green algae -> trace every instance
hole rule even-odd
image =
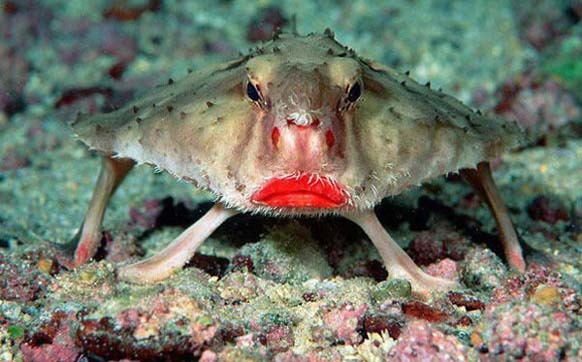
[[[488,249],[479,249],[481,248],[469,252],[463,265],[462,278],[463,283],[470,289],[486,291],[489,292],[500,285],[507,274],[507,268],[495,253]]]
[[[389,279],[381,282],[376,285],[372,292],[372,296],[377,302],[381,302],[387,299],[409,298],[412,292],[411,285],[409,281],[401,279]]]
[[[541,68],[542,71],[557,78],[578,97],[579,100],[582,100],[582,26],[578,25],[572,32],[570,36],[559,43],[557,51],[547,52]]]
[[[19,325],[11,325],[7,327],[7,330],[9,338],[13,339],[17,339],[23,337],[25,332],[23,327]]]

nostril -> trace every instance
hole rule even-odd
[[[280,132],[278,128],[276,127],[274,127],[272,131],[271,138],[273,145],[276,148],[278,148],[279,144],[280,136]]]
[[[333,132],[330,130],[328,130],[325,135],[326,141],[327,146],[330,148],[334,145],[335,141],[335,138]]]

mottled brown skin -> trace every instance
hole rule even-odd
[[[521,134],[516,125],[476,113],[450,96],[417,83],[405,75],[363,59],[334,40],[330,33],[304,36],[282,33],[261,48],[239,59],[192,73],[184,79],[159,88],[115,112],[76,119],[72,126],[77,136],[91,148],[104,154],[104,167],[82,229],[75,241],[76,249],[73,265],[83,264],[93,256],[98,242],[102,217],[109,198],[135,162],[153,165],[216,195],[216,207],[153,258],[119,268],[121,278],[137,282],[153,282],[164,278],[184,265],[207,236],[222,222],[239,211],[279,216],[340,214],[360,225],[380,252],[390,276],[409,279],[416,294],[427,296],[431,291],[455,288],[455,283],[427,275],[415,265],[382,227],[372,209],[385,197],[398,194],[429,179],[452,172],[463,174],[490,206],[500,227],[501,238],[509,263],[519,271],[525,268],[516,234],[493,182],[487,162],[520,142]],[[272,198],[262,196],[284,189]],[[277,186],[269,187],[268,183],[274,180]]]

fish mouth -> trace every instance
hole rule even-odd
[[[275,178],[268,181],[257,191],[252,195],[251,200],[254,203],[275,207],[288,208],[325,208],[323,209],[338,208],[347,204],[348,198],[347,193],[342,185],[330,178],[311,173],[301,173],[290,176],[281,178]]]

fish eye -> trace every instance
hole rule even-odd
[[[362,91],[361,86],[359,81],[352,86],[348,93],[347,100],[347,101],[352,102],[352,103],[356,101],[360,98]]]
[[[261,98],[258,90],[250,81],[247,83],[246,92],[248,97],[253,101],[258,102]]]

